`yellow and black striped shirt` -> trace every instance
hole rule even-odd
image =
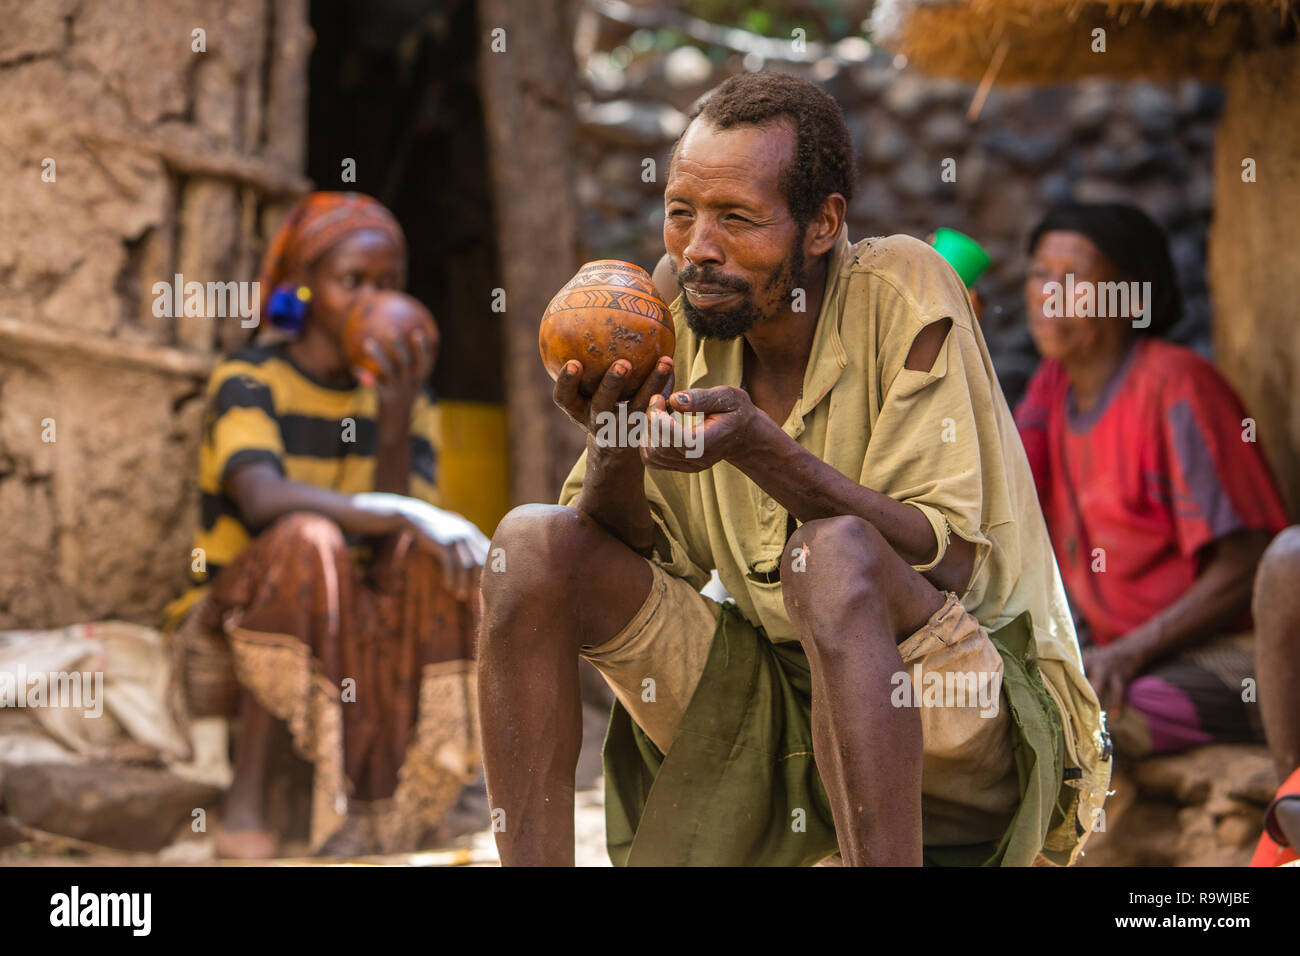
[[[198,586],[167,609],[173,623],[195,602],[204,585],[245,548],[257,531],[246,526],[235,502],[223,493],[223,482],[232,470],[258,461],[273,465],[288,479],[347,494],[375,491],[377,396],[371,387],[340,388],[323,384],[296,365],[282,345],[249,347],[232,355],[216,367],[209,380],[199,463],[200,519],[190,563],[190,577]],[[436,475],[439,415],[431,393],[427,389],[417,398],[411,413],[410,495],[437,505]]]

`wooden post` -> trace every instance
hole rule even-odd
[[[506,298],[504,316],[505,374],[510,435],[512,502],[555,501],[561,482],[582,449],[582,433],[553,405],[553,386],[540,361],[537,336],[541,316],[551,297],[576,270],[578,222],[573,156],[575,151],[573,20],[569,1],[539,4],[519,0],[478,0],[479,70],[489,154],[501,279]]]

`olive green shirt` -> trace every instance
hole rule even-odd
[[[803,447],[850,479],[922,511],[935,532],[935,557],[917,570],[928,570],[944,557],[952,533],[976,545],[970,586],[961,596],[964,607],[990,631],[1028,611],[1032,618],[1040,669],[1065,725],[1066,768],[1079,768],[1073,785],[1082,795],[1076,814],[1085,834],[1091,830],[1109,780],[1110,761],[1101,759],[1103,733],[1098,702],[1083,673],[1077,640],[1025,453],[961,280],[944,259],[925,243],[903,234],[851,243],[843,232],[830,256],[826,286],[800,397],[782,429]],[[795,639],[778,582],[763,579],[778,567],[787,541],[787,511],[729,462],[696,474],[647,469],[645,487],[657,531],[655,560],[671,573],[703,588],[713,568],[745,617],[778,643]],[[676,389],[740,385],[744,340],[699,339],[685,324],[680,296],[671,307],[676,331]],[[926,325],[948,317],[953,324],[929,372],[903,367],[912,343]],[[1082,843],[1074,826],[1050,834],[1047,847],[1072,860]],[[571,504],[578,496],[585,471],[585,452],[566,480],[559,503]]]

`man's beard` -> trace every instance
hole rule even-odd
[[[756,300],[751,283],[716,275],[692,265],[685,268],[678,274],[679,285],[699,283],[703,285],[722,287],[740,294],[742,300],[733,308],[723,311],[697,309],[691,302],[689,295],[683,295],[683,311],[689,328],[697,337],[731,340],[744,334],[760,321],[776,314],[784,304],[788,304],[795,290],[804,285],[804,259],[800,234],[793,243],[790,253],[763,286],[762,295],[766,302],[762,305]]]

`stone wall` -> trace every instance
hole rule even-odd
[[[301,176],[305,108],[306,0],[232,0],[217,6],[197,0],[0,1],[0,222],[0,542],[0,627],[41,628],[110,616],[154,624],[161,605],[185,587],[184,559],[197,515],[194,483],[203,381],[215,355],[248,335],[236,319],[158,318],[153,311],[153,284],[181,273],[187,281],[251,280],[260,253],[265,221],[277,220],[289,198],[307,186]]]
[[[579,187],[587,258],[622,257],[651,268],[662,254],[662,194],[668,151],[684,124],[684,113],[699,95],[746,66],[802,73],[817,81],[843,105],[858,155],[859,183],[848,217],[851,238],[898,232],[924,237],[941,225],[974,235],[995,261],[978,287],[986,301],[984,329],[1009,398],[1017,396],[1036,361],[1023,321],[1024,238],[1050,202],[1071,198],[1089,201],[1125,199],[1141,205],[1169,230],[1189,313],[1176,338],[1205,347],[1208,342],[1209,313],[1205,281],[1205,240],[1213,196],[1211,144],[1222,97],[1217,89],[1190,82],[1168,85],[1091,80],[1067,87],[1029,88],[994,86],[977,117],[967,118],[975,87],[914,73],[888,54],[854,38],[836,44],[813,62],[765,61],[752,55],[709,56],[692,46],[627,59],[610,53],[629,49],[629,29],[603,23],[586,58]],[[940,169],[945,158],[956,159],[956,182],[943,182]],[[645,159],[656,161],[656,181],[642,180]]]
[[[1242,56],[1233,62],[1225,84],[1227,101],[1216,141],[1215,190],[1219,197],[1211,238],[1210,272],[1217,320],[1213,329],[1217,360],[1258,423],[1257,439],[1265,446],[1293,518],[1300,510],[1300,393],[1295,384],[1300,363],[1300,338],[1296,333],[1296,318],[1300,297],[1300,270],[1295,265],[1300,239],[1300,59],[1294,47]],[[1243,160],[1254,160],[1253,182],[1244,180]]]

